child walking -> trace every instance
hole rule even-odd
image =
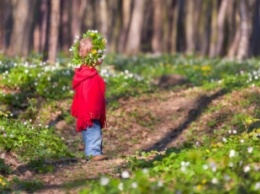
[[[84,150],[87,159],[96,161],[109,159],[102,152],[102,129],[105,125],[106,117],[105,90],[105,82],[99,74],[95,67],[101,64],[104,58],[104,53],[106,45],[106,40],[97,31],[89,30],[84,34],[80,40],[75,40],[74,44],[70,50],[73,54],[72,61],[73,64],[79,64],[81,67],[76,68],[72,82],[72,87],[74,91],[74,95],[73,100],[71,107],[71,113],[76,119],[76,131],[82,133],[82,135],[85,147]]]

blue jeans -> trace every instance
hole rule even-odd
[[[99,121],[95,120],[94,119],[93,124],[91,127],[87,127],[86,130],[82,131],[82,135],[85,147],[85,155],[89,157],[90,156],[94,156],[103,154],[102,153],[102,133]]]

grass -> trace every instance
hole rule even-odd
[[[219,89],[225,91],[221,98],[212,101],[184,133],[185,143],[162,152],[142,152],[128,158],[128,166],[126,170],[122,169],[120,178],[101,176],[99,180],[94,180],[88,183],[81,193],[234,193],[258,193],[260,189],[260,156],[259,152],[260,126],[259,122],[260,114],[259,88],[260,84],[260,62],[256,59],[250,59],[242,62],[217,59],[163,55],[158,57],[149,56],[127,57],[116,55],[109,55],[105,60],[103,68],[100,72],[107,84],[107,91],[108,109],[111,113],[120,106],[119,99],[125,99],[136,98],[145,94],[183,90],[195,87],[206,93],[212,93]],[[73,93],[70,87],[73,71],[73,66],[61,62],[54,65],[42,63],[40,58],[34,57],[25,60],[18,58],[10,59],[0,55],[0,150],[17,153],[21,161],[26,162],[36,173],[53,173],[53,166],[45,164],[45,159],[68,157],[76,157],[78,153],[72,151],[59,133],[55,132],[55,125],[50,126],[50,121],[56,122],[63,119],[67,124],[73,125],[74,120],[69,113],[69,107]],[[20,188],[32,192],[43,187],[40,181],[25,181],[19,180],[8,181],[6,178],[11,171],[8,165],[0,160],[0,185],[0,190],[11,191],[15,184]],[[152,113],[140,108],[136,110],[125,111],[120,115],[114,115],[133,121],[137,120],[139,125],[152,128],[157,123],[161,121]],[[163,90],[152,84],[153,80],[170,73],[179,74],[188,79],[188,85],[183,87],[173,87]],[[130,123],[125,123],[123,128],[128,130]],[[121,142],[128,141],[124,135]],[[113,64],[113,69],[105,64]],[[131,142],[139,142],[134,137]],[[175,114],[171,118],[176,119]]]

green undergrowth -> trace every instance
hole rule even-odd
[[[139,154],[128,158],[128,170],[122,170],[120,178],[108,177],[104,175],[98,180],[89,181],[80,193],[204,193],[258,193],[260,189],[259,174],[260,164],[259,151],[259,124],[260,114],[259,109],[260,105],[258,93],[247,92],[239,101],[231,100],[235,96],[230,96],[230,107],[239,107],[241,111],[228,110],[222,103],[206,108],[200,115],[208,115],[205,123],[194,122],[190,124],[189,132],[185,134],[186,142],[181,147],[169,149],[163,152],[151,152]],[[46,164],[45,160],[61,158],[74,157],[76,153],[72,153],[61,136],[57,134],[54,127],[50,127],[49,123],[63,120],[68,124],[72,125],[74,120],[69,114],[69,108],[73,94],[71,87],[71,81],[73,74],[73,65],[66,63],[64,59],[52,65],[41,61],[41,57],[35,56],[25,59],[0,56],[0,151],[8,153],[15,152],[19,159],[27,164],[30,169],[37,173],[51,173],[55,170],[54,166]],[[143,94],[156,92],[160,93],[161,89],[155,85],[153,81],[166,74],[180,74],[188,81],[187,88],[195,86],[209,92],[218,89],[222,89],[226,98],[233,92],[248,88],[260,87],[260,61],[256,59],[251,59],[244,61],[232,61],[220,59],[209,59],[205,58],[164,55],[160,56],[145,55],[132,57],[126,57],[118,55],[108,55],[100,71],[101,76],[105,79],[107,87],[107,96],[108,108],[112,112],[115,108],[119,108],[119,99],[133,97]],[[8,181],[6,177],[13,171],[0,159],[0,190],[11,191],[15,184],[18,188],[32,192],[42,187],[42,183],[38,181],[24,181],[18,180]],[[167,89],[171,92],[173,88],[182,86],[173,86]],[[146,115],[152,120],[153,113]],[[243,112],[246,108],[254,111]],[[139,119],[139,115],[130,115]],[[143,127],[147,124],[140,122]],[[56,118],[51,118],[53,113]],[[203,131],[199,130],[203,125]]]
[[[21,122],[11,118],[2,116],[0,119],[0,136],[1,134],[0,143],[0,148],[2,151],[18,153],[21,160],[28,161],[36,160],[40,158],[50,159],[53,158],[70,157],[72,156],[64,142],[60,137],[56,135],[54,129],[50,128],[47,126],[43,126],[42,124],[34,125],[28,122]]]
[[[258,193],[260,189],[260,162],[260,155],[258,150],[260,149],[260,128],[249,133],[246,132],[236,136],[235,135],[225,138],[221,141],[216,141],[212,137],[207,137],[209,143],[205,143],[201,145],[191,144],[183,146],[179,148],[172,148],[162,152],[155,152],[143,153],[128,158],[129,166],[132,171],[126,170],[121,172],[121,178],[117,179],[110,177],[104,176],[97,182],[91,184],[88,189],[84,189],[81,193]]]

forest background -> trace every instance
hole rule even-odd
[[[10,56],[27,56],[31,53],[41,54],[44,60],[54,62],[59,53],[68,54],[75,36],[78,36],[89,29],[95,29],[101,32],[107,39],[109,47],[106,52],[133,55],[140,53],[154,53],[158,54],[163,53],[174,54],[179,53],[215,57],[223,57],[242,59],[259,55],[260,53],[260,0],[140,0],[47,0],[0,0],[0,52]]]

